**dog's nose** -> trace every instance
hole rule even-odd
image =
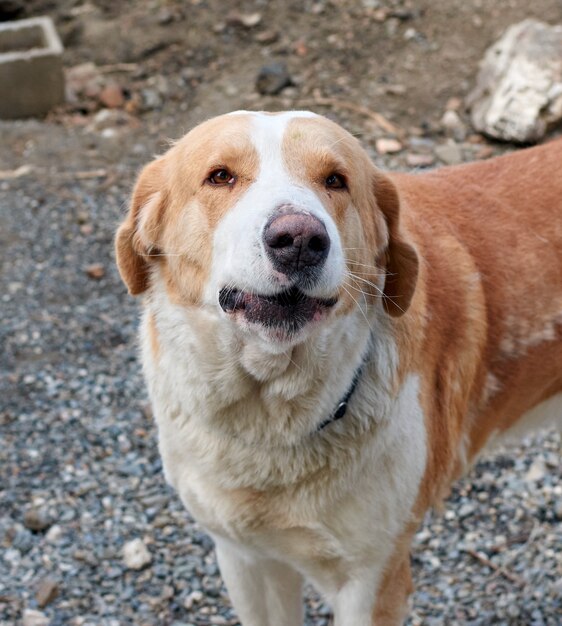
[[[263,236],[266,250],[276,270],[287,275],[310,268],[318,268],[325,262],[330,246],[330,238],[322,221],[312,215],[303,213],[288,213],[273,218],[266,226]]]

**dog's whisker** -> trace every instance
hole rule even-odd
[[[348,287],[361,294],[364,298],[371,297],[380,298],[385,297],[379,294],[372,294],[368,293],[361,289],[349,283],[346,283]]]
[[[354,301],[365,320],[370,330],[372,331],[372,327],[370,322],[368,318],[367,317],[366,313],[361,306],[358,301],[353,295],[352,293],[348,291],[345,285],[343,283],[342,287],[353,301]],[[365,303],[366,307],[368,306],[366,300]],[[348,286],[350,286],[349,283]]]
[[[375,283],[366,279],[356,275],[356,274],[349,272],[347,275],[352,279],[366,284],[374,289],[381,294],[384,294],[383,290]]]

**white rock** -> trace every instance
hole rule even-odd
[[[104,130],[109,129],[113,129],[116,127],[125,127],[129,125],[131,121],[131,117],[124,111],[116,109],[102,109],[93,117],[92,122],[84,129],[88,133],[103,133]]]
[[[139,570],[151,563],[152,557],[148,549],[142,540],[137,538],[126,543],[123,548],[123,559],[126,567],[130,569]]]
[[[475,129],[497,139],[519,142],[535,142],[544,136],[550,126],[562,119],[562,25],[552,26],[533,19],[528,19],[510,27],[500,39],[486,53],[481,65],[476,87],[467,98],[467,104],[471,110],[471,120]]]
[[[60,525],[56,524],[51,526],[47,532],[45,536],[46,541],[50,543],[56,543],[60,539],[63,534],[63,529]]]
[[[24,609],[22,617],[22,626],[48,626],[49,622],[49,618],[43,613],[39,611],[30,609]]]
[[[187,610],[191,610],[195,604],[199,604],[203,600],[204,594],[200,591],[197,590],[190,593],[185,599],[183,605]]]
[[[441,120],[441,123],[445,129],[449,131],[453,131],[460,128],[463,128],[463,123],[460,117],[456,111],[452,110],[447,110],[444,114]]]
[[[376,140],[376,149],[378,153],[382,155],[387,154],[395,153],[401,151],[403,147],[401,143],[397,140],[392,138],[381,138]]]
[[[545,460],[541,457],[537,457],[532,463],[528,471],[525,476],[525,480],[528,482],[536,482],[544,478],[546,471]]]

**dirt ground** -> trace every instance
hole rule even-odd
[[[334,117],[370,145],[384,132],[350,104],[381,113],[407,135],[426,135],[437,139],[444,134],[439,122],[451,98],[463,98],[473,86],[478,64],[486,48],[511,24],[530,16],[552,23],[562,22],[562,3],[558,0],[390,0],[246,1],[192,0],[114,1],[51,0],[7,1],[8,5],[23,5],[20,17],[44,14],[53,17],[65,45],[64,63],[67,68],[90,62],[102,67],[104,80],[121,86],[130,117],[118,141],[106,141],[83,131],[96,109],[102,106],[95,96],[74,98],[74,102],[50,117],[47,124],[17,125],[2,129],[5,137],[0,155],[0,168],[8,169],[25,163],[51,167],[55,155],[57,168],[102,167],[125,160],[143,162],[155,151],[165,148],[165,139],[177,137],[193,125],[213,115],[237,109],[263,109],[310,108]],[[255,83],[260,67],[273,61],[285,62],[293,85],[275,96],[263,96],[256,92]],[[397,158],[397,166],[404,165],[404,159]]]
[[[137,304],[127,296],[114,267],[112,237],[139,167],[195,124],[214,115],[237,109],[310,109],[329,116],[358,136],[380,166],[389,169],[423,168],[487,157],[518,147],[489,141],[472,131],[463,101],[474,85],[480,58],[509,25],[529,17],[562,24],[562,0],[255,0],[224,2],[217,0],[0,0],[0,20],[51,15],[64,43],[68,101],[43,119],[0,123],[0,356],[0,626],[125,626],[237,624],[216,568],[212,545],[164,484],[135,348]],[[444,514],[429,518],[417,537],[413,563],[418,586],[409,623],[413,626],[473,625],[558,626],[561,608],[562,477],[557,436],[549,435],[526,444],[516,452],[484,459],[469,478],[456,487]],[[123,543],[141,536],[153,558],[152,565],[139,572],[126,569],[121,554]],[[261,69],[274,63],[285,64],[284,87],[274,94],[259,93],[255,84]],[[308,594],[307,625],[328,626],[330,611],[314,594]],[[29,511],[46,511],[46,522],[29,526]],[[22,622],[26,609],[40,611],[44,622]],[[457,115],[453,126],[443,123],[446,110]]]

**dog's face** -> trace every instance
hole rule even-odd
[[[383,297],[387,313],[398,316],[408,308],[417,278],[417,255],[399,232],[399,202],[392,182],[375,169],[357,141],[339,126],[313,113],[297,112],[275,114],[238,112],[203,122],[142,171],[135,188],[128,217],[118,231],[116,242],[117,260],[121,274],[132,294],[143,293],[156,281],[162,281],[172,301],[183,306],[203,306],[232,321],[237,328],[273,343],[288,344],[300,342],[317,326],[332,317],[346,315],[365,301]]]

